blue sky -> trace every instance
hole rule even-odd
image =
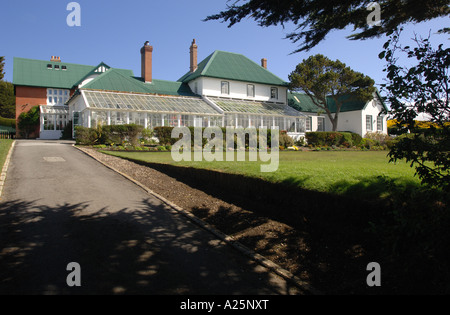
[[[68,12],[66,7],[70,0],[2,1],[0,13],[0,26],[2,30],[0,41],[0,56],[6,56],[5,80],[13,80],[13,57],[18,57],[47,60],[53,55],[60,56],[63,62],[96,65],[102,61],[113,67],[133,70],[136,76],[140,76],[140,49],[145,41],[149,41],[154,48],[153,61],[153,78],[165,80],[178,80],[189,68],[189,45],[195,37],[199,48],[199,62],[215,50],[221,50],[243,54],[258,63],[263,58],[268,58],[268,69],[284,80],[288,80],[288,76],[302,60],[314,54],[321,53],[334,60],[339,59],[355,70],[370,76],[379,84],[384,82],[383,62],[377,57],[386,38],[373,39],[362,41],[351,41],[344,38],[351,33],[347,30],[330,33],[326,40],[310,51],[290,55],[298,47],[284,37],[293,30],[292,26],[261,28],[251,19],[230,27],[217,21],[203,22],[204,17],[218,12],[226,8],[226,0],[167,0],[163,1],[143,0],[116,1],[82,0],[77,1],[81,7],[81,27],[69,27],[66,23]],[[430,29],[434,31],[448,25],[448,18],[441,18],[425,23],[408,26],[405,32],[405,38],[411,37],[414,31],[420,34],[427,34]],[[443,43],[448,47],[448,35],[433,36],[435,43]]]

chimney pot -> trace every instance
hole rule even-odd
[[[267,60],[268,59],[264,58],[262,59],[261,60],[261,66],[266,69],[267,69]]]

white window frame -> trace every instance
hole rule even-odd
[[[317,131],[320,132],[324,132],[325,130],[325,117],[317,117]],[[321,122],[323,123],[320,123]]]
[[[248,84],[247,87],[247,97],[254,98],[255,96],[255,85],[251,84]]]
[[[278,100],[279,96],[278,89],[277,87],[271,87],[270,90],[270,95],[271,99],[274,99]]]
[[[230,95],[230,82],[228,81],[221,81],[221,94],[224,95]]]
[[[373,130],[373,119],[372,115],[366,115],[366,131],[368,131],[372,132]]]
[[[377,116],[377,131],[383,131],[384,124],[383,123],[383,117],[381,116]]]
[[[69,90],[65,89],[56,89],[51,88],[47,89],[47,105],[64,105],[67,100],[68,100],[70,95]]]

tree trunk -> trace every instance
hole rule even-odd
[[[333,132],[337,131],[338,123],[338,118],[337,114],[334,118],[330,119],[330,120],[332,124],[332,130]]]

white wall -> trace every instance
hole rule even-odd
[[[365,121],[365,115],[363,119],[362,111],[351,111],[349,112],[343,112],[339,113],[338,118],[338,126],[337,130],[340,131],[350,131],[361,135],[362,136],[364,135],[362,130],[363,124]],[[331,121],[329,121],[330,127],[329,131],[330,130],[332,130],[332,126]]]
[[[267,85],[255,83],[237,81],[204,77],[200,77],[188,83],[191,89],[195,94],[197,85],[197,94],[206,96],[235,98],[242,99],[262,101],[269,101],[273,102],[286,103],[287,91],[286,87]],[[225,81],[229,82],[229,95],[223,95],[221,92],[221,81]],[[255,86],[255,97],[247,97],[247,85],[251,84]],[[275,87],[278,88],[278,99],[271,99],[271,87]]]
[[[377,130],[377,118],[379,114],[383,111],[383,108],[381,104],[378,104],[373,100],[367,104],[365,108],[362,112],[362,136],[364,136],[368,131],[366,128],[366,115],[371,115],[372,117],[372,122],[373,130],[370,132],[380,132],[384,134],[387,134],[387,118],[385,114],[382,114],[383,124],[383,130]]]

